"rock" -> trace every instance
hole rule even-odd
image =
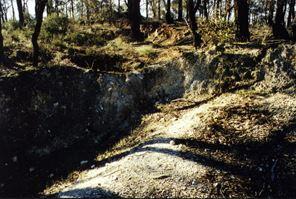
[[[33,172],[35,169],[36,168],[33,167],[29,168],[29,172]]]
[[[176,145],[175,141],[173,140],[171,140],[170,143],[170,145]]]
[[[198,184],[196,180],[194,179],[191,184],[194,186]]]

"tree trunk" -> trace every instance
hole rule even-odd
[[[268,16],[268,25],[271,26],[273,25],[274,12],[275,6],[275,1],[273,0],[269,0],[268,3],[269,4],[268,7],[268,13],[269,11]]]
[[[121,13],[121,4],[120,0],[118,0],[118,13]]]
[[[161,0],[158,0],[158,19],[161,20]]]
[[[19,26],[22,28],[24,25],[24,16],[23,9],[22,0],[16,0],[18,9],[19,17]]]
[[[2,31],[2,23],[1,18],[3,17],[0,17],[0,59],[3,60],[4,52],[3,38]],[[2,16],[3,13],[2,8],[2,0],[0,0],[0,15]]]
[[[149,2],[150,1],[146,0],[146,19],[150,18],[149,17]]]
[[[287,2],[287,0],[277,0],[277,7],[276,12],[275,21],[272,27],[274,37],[278,39],[289,39],[289,36],[285,26],[285,15],[284,8]]]
[[[208,20],[209,19],[208,8],[207,9],[208,4],[208,0],[203,0],[203,13],[204,17]]]
[[[74,0],[71,0],[70,4],[71,2],[71,14],[73,19],[75,19],[75,15],[74,6]]]
[[[236,31],[236,39],[240,41],[248,41],[250,40],[249,23],[249,5],[248,0],[235,0],[234,3],[235,13]]]
[[[13,0],[11,0],[12,16],[14,21],[15,20],[16,20],[15,14],[14,3],[13,5]]]
[[[200,5],[200,0],[198,0],[196,4],[194,4],[193,0],[187,0],[187,7],[189,23],[193,38],[193,46],[196,48],[200,46],[202,41],[201,38],[200,34],[196,31],[198,31],[198,28],[196,20],[196,13]]]
[[[131,35],[132,39],[136,40],[137,41],[142,39],[142,33],[140,31],[141,16],[140,11],[140,0],[129,0],[129,9],[128,7],[129,13],[129,19],[131,27]]]
[[[167,0],[167,4],[166,15],[166,22],[170,24],[173,23],[173,19],[171,15],[171,0]]]
[[[46,3],[47,5],[47,0],[36,0],[35,3],[35,9],[36,23],[33,35],[32,36],[33,54],[33,66],[38,66],[39,48],[38,42],[38,38],[40,33],[41,28],[43,19],[43,13],[45,9]]]
[[[295,0],[290,0],[289,5],[289,12],[287,22],[287,26],[290,27],[291,25],[292,20],[295,18]]]
[[[178,0],[178,21],[183,21],[183,0]]]

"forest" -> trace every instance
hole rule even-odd
[[[264,197],[287,198],[296,198],[296,7],[295,0],[0,0],[0,197],[81,198],[260,198]]]

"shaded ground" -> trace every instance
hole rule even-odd
[[[104,194],[92,191],[85,192],[85,190],[103,190],[114,193],[122,197],[256,197],[276,196],[287,197],[295,197],[295,165],[295,142],[296,103],[295,96],[278,93],[265,96],[255,94],[225,94],[200,106],[185,110],[181,110],[184,103],[175,102],[164,106],[163,111],[148,116],[143,120],[142,124],[130,137],[123,140],[110,152],[98,157],[97,168],[80,173],[77,182],[68,181],[46,189],[45,194],[59,193],[59,197],[88,197],[93,196],[97,197]],[[175,106],[175,110],[170,108],[169,112],[164,109],[168,106]]]

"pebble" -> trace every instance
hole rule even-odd
[[[52,173],[48,176],[51,178],[55,177],[54,176],[54,174]]]
[[[264,170],[260,167],[258,167],[258,170],[261,172]]]
[[[92,165],[91,167],[92,169],[95,168],[95,165]]]
[[[36,169],[32,167],[30,169],[29,167],[29,172],[32,172]]]
[[[197,185],[197,181],[195,179],[192,181],[192,185]]]
[[[170,145],[175,145],[176,144],[174,140],[171,140],[170,143]]]

